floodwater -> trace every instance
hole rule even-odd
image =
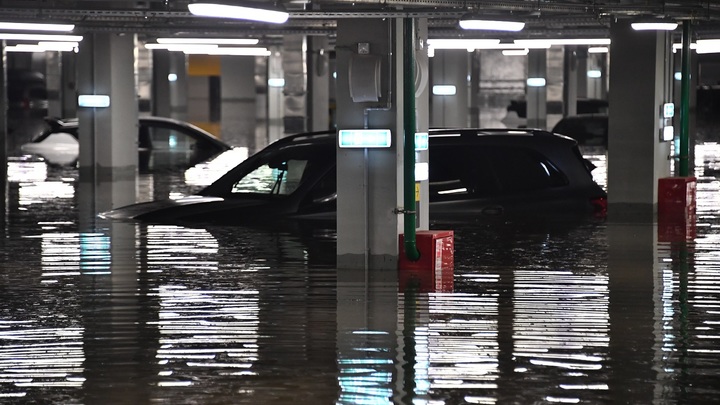
[[[116,189],[85,189],[73,170],[45,169],[44,164],[18,163],[11,170],[0,248],[0,403],[17,404],[527,404],[716,404],[720,395],[720,185],[712,167],[720,158],[720,147],[698,145],[698,221],[679,228],[640,223],[509,223],[495,226],[455,225],[455,264],[451,285],[429,293],[409,287],[393,272],[336,271],[333,232],[318,230],[311,234],[237,227],[192,228],[107,222],[94,217],[106,198],[128,198]],[[142,177],[133,188],[139,201],[193,191],[181,176]],[[594,156],[599,173],[604,173],[604,156]]]

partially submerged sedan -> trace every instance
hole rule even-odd
[[[170,118],[154,116],[140,116],[137,124],[138,132],[137,142],[138,146],[139,170],[143,172],[190,167],[230,149],[232,147],[201,128],[186,122]],[[21,150],[44,158],[50,164],[64,166],[75,165],[79,154],[78,118],[62,119],[47,117],[45,121],[45,128],[29,142],[22,145]]]
[[[591,177],[592,165],[581,156],[575,140],[545,131],[496,129],[447,129],[430,131],[429,152],[430,219],[461,219],[500,218],[522,215],[541,216],[547,214],[603,214],[606,207],[606,193]],[[280,139],[238,165],[212,184],[194,195],[179,199],[139,203],[102,213],[101,217],[113,219],[131,219],[155,223],[196,224],[237,224],[266,223],[290,218],[335,220],[337,198],[336,159],[336,132],[320,132],[295,135]]]

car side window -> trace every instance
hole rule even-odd
[[[442,146],[434,147],[430,154],[430,197],[432,201],[445,201],[496,196],[560,186],[567,184],[567,179],[551,162],[540,154],[529,149],[495,146],[474,146],[465,145],[456,147]]]
[[[526,148],[498,148],[487,156],[500,183],[503,192],[511,193],[543,189],[567,185],[567,178],[549,160],[537,152]]]
[[[179,153],[186,153],[191,152],[195,144],[195,140],[188,136],[174,129],[156,126],[147,126],[147,131],[152,149],[155,151]]]

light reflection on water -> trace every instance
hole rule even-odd
[[[11,184],[11,203],[0,245],[0,401],[10,403],[95,403],[372,404],[635,403],[677,404],[710,402],[720,395],[715,379],[720,369],[720,234],[717,230],[720,184],[712,171],[698,169],[698,219],[695,237],[666,239],[654,226],[601,224],[505,224],[499,228],[470,224],[456,228],[456,260],[454,293],[397,292],[397,284],[343,286],[332,263],[319,261],[333,245],[308,243],[307,237],[279,231],[219,227],[211,229],[100,223],[88,230],[79,224],[74,182],[65,175],[37,180],[58,182],[58,189],[28,182]],[[141,183],[138,188],[145,199],[187,186]],[[720,158],[720,151],[699,148],[696,157],[709,167]],[[593,158],[601,177],[606,173],[603,153]]]

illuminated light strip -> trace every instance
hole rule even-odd
[[[289,19],[289,14],[283,11],[263,9],[257,8],[210,3],[193,3],[188,5],[188,9],[191,14],[198,16],[251,20],[279,24],[284,23]]]
[[[66,32],[71,31],[75,28],[74,24],[64,24],[42,23],[27,23],[5,22],[0,22],[0,29],[5,30],[16,30],[39,31],[43,31]]]
[[[554,46],[567,45],[587,45],[591,46],[595,45],[599,46],[606,45],[610,45],[611,41],[609,38],[590,38],[586,39],[579,38],[575,39],[524,39],[514,40],[515,44],[528,47],[528,48],[537,47],[540,45]]]
[[[156,42],[159,44],[206,44],[229,45],[256,45],[259,43],[259,39],[242,38],[157,38]]]
[[[64,35],[42,34],[30,34],[8,33],[4,33],[0,32],[0,40],[21,40],[32,41],[57,41],[74,42],[78,42],[82,41],[83,37],[76,35]]]

